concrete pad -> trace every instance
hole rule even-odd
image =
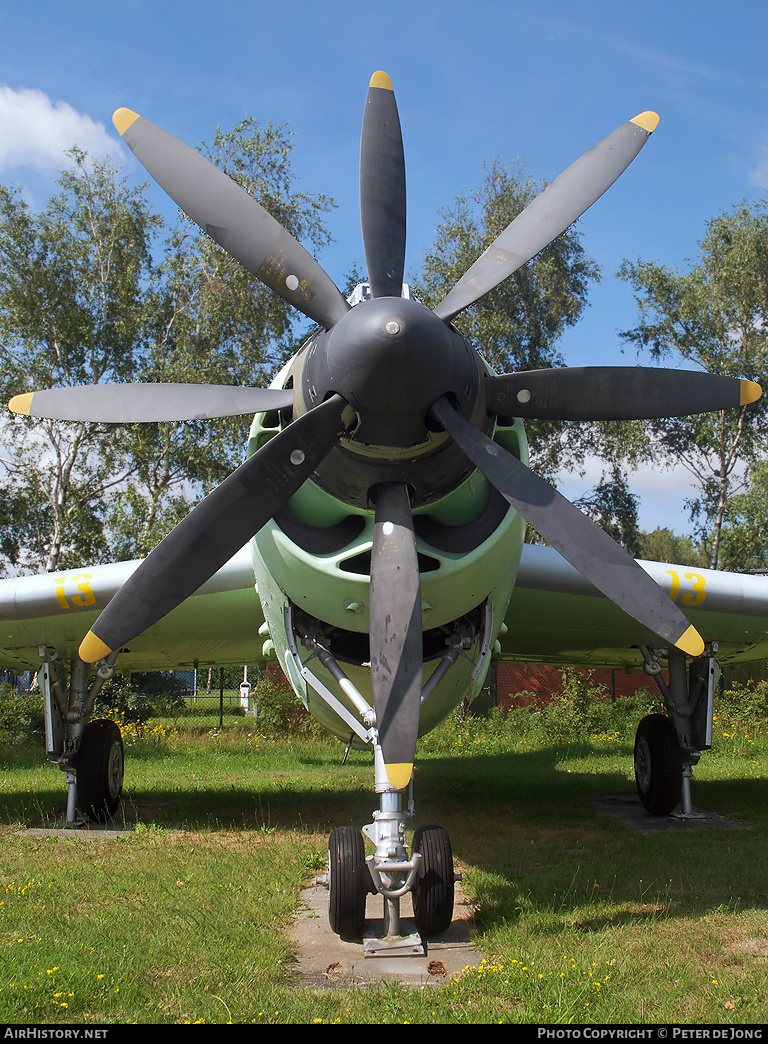
[[[710,829],[749,829],[749,824],[722,815],[714,811],[693,807],[691,813],[685,814],[677,810],[667,816],[655,816],[646,811],[636,794],[622,794],[601,797],[594,800],[593,807],[597,813],[622,819],[631,830],[642,833],[650,833],[673,830]]]
[[[364,956],[363,940],[342,940],[331,931],[328,916],[328,889],[317,883],[301,891],[302,907],[292,927],[295,950],[295,966],[304,985],[319,989],[369,985],[387,981],[394,981],[419,987],[441,984],[468,967],[478,966],[484,955],[471,941],[473,922],[472,910],[461,888],[461,883],[457,881],[453,921],[447,932],[423,940],[426,952],[424,956]],[[366,907],[366,932],[371,931],[377,936],[383,935],[383,902],[380,896],[368,896]],[[401,927],[404,934],[417,933],[409,897],[405,897],[401,902]]]

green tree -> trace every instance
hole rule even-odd
[[[148,318],[145,287],[153,274],[152,248],[161,220],[150,212],[139,189],[130,188],[109,161],[90,161],[81,150],[72,149],[73,164],[59,179],[60,190],[40,213],[33,213],[19,192],[0,186],[0,339],[3,348],[2,389],[6,397],[35,388],[130,379],[147,340]],[[2,491],[10,512],[6,532],[16,533],[18,548],[4,540],[6,559],[16,565],[55,571],[84,557],[98,560],[108,551],[101,521],[108,496],[129,477],[135,466],[116,431],[106,425],[30,421],[25,418],[6,416],[2,423],[6,475]]]
[[[703,568],[708,567],[708,557],[705,546],[696,546],[693,539],[690,535],[679,535],[664,527],[656,529],[648,533],[641,533],[639,552],[637,556],[647,560]]]
[[[755,463],[750,470],[749,487],[745,493],[733,495],[730,503],[727,521],[722,530],[720,556],[723,569],[745,571],[768,571],[768,461],[763,460]]]
[[[138,380],[265,386],[306,334],[306,322],[183,215],[167,241],[152,293],[154,331]],[[138,464],[126,493],[114,504],[107,517],[116,551],[122,558],[144,556],[188,511],[191,504],[206,494],[242,461],[250,417],[209,421],[139,426],[129,429],[129,451]],[[300,192],[294,188],[290,161],[292,144],[284,128],[262,125],[247,117],[228,132],[218,129],[211,144],[201,146],[205,155],[228,174],[309,249],[319,253],[330,239],[322,217],[334,204],[328,197]]]
[[[639,308],[639,322],[621,336],[655,361],[672,360],[674,365],[686,364],[715,373],[757,380],[765,373],[768,357],[768,213],[765,202],[750,206],[743,204],[709,222],[697,263],[683,273],[655,262],[625,262],[618,274],[633,285]],[[696,494],[687,502],[696,534],[705,544],[710,568],[721,566],[721,533],[734,496],[745,493],[749,466],[764,455],[766,447],[767,414],[765,397],[756,404],[721,412],[648,423],[644,426],[645,452],[659,463],[682,464],[695,480]]]
[[[642,549],[642,535],[639,528],[638,515],[639,497],[632,493],[618,465],[614,465],[610,476],[604,476],[592,490],[574,502],[579,508],[602,528],[620,545],[635,557],[640,557]]]
[[[302,335],[292,310],[183,216],[170,232],[145,202],[145,186],[134,189],[110,162],[91,160],[75,148],[72,168],[61,174],[61,190],[39,214],[33,213],[18,192],[0,186],[0,337],[4,351],[2,382],[6,396],[58,385],[147,381],[264,385]],[[200,499],[242,461],[248,419],[126,426],[62,423],[7,416],[3,421],[4,506],[0,516],[0,551],[7,566],[52,571],[87,561],[144,556]],[[247,117],[230,132],[218,131],[205,152],[310,248],[319,250],[329,239],[322,217],[332,201],[293,190],[290,160],[291,142],[283,128],[262,127]]]
[[[599,279],[599,268],[587,257],[577,232],[570,229],[545,248],[536,258],[456,318],[455,325],[498,373],[564,365],[556,344],[566,328],[576,323],[586,304],[589,283]],[[433,308],[499,234],[544,187],[518,169],[495,162],[487,167],[482,185],[468,197],[458,197],[453,206],[441,212],[434,242],[426,253],[421,273],[413,281],[415,295]],[[564,460],[583,460],[582,439],[561,439],[566,424],[540,421],[526,424],[531,437],[532,464],[538,472],[552,477]]]

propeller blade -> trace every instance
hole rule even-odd
[[[289,389],[263,389],[235,386],[149,383],[145,384],[101,384],[73,387],[61,387],[14,396],[7,405],[12,412],[32,417],[81,422],[112,423],[134,423],[207,419],[257,413],[288,408],[293,404],[293,391]]]
[[[499,375],[486,379],[487,408],[498,414],[517,417],[580,421],[623,420],[682,416],[720,410],[747,404],[759,398],[762,389],[755,382],[695,371],[633,367],[565,367]]]
[[[147,557],[108,604],[82,642],[79,653],[84,662],[93,663],[125,645],[181,603],[233,556],[294,494],[333,447],[346,425],[343,416],[347,403],[339,396],[334,396],[297,419],[271,439],[207,496]]]
[[[372,297],[401,296],[404,268],[406,224],[405,168],[401,129],[395,97],[390,78],[385,72],[376,72],[371,79],[367,96],[362,130],[360,160],[360,184],[361,214],[364,249]]]
[[[644,112],[621,126],[577,160],[540,193],[509,225],[463,276],[456,285],[433,311],[446,322],[487,293],[525,264],[564,231],[606,191],[639,153],[658,123],[658,116],[652,112]]]
[[[150,121],[126,108],[119,108],[112,117],[116,128],[147,171],[189,217],[249,271],[310,319],[329,330],[349,309],[349,304],[329,277],[304,247],[231,178],[202,155]]]
[[[692,656],[699,656],[704,650],[704,643],[699,634],[673,602],[623,548],[617,544],[596,524],[520,461],[460,417],[443,396],[432,408],[432,414],[452,437],[475,466],[522,516],[552,546],[585,578],[633,618],[674,646]]]
[[[413,523],[407,486],[396,483],[385,483],[376,487],[375,521],[371,565],[370,616],[371,675],[379,741],[389,781],[396,790],[407,787],[412,773],[418,731],[422,683],[423,648],[422,643],[420,578]]]

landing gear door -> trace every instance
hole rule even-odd
[[[40,690],[43,695],[46,743],[46,750],[49,756],[61,755],[64,748],[64,742],[65,724],[61,708],[56,697],[54,672],[56,668],[51,662],[44,662],[38,673],[38,682]]]
[[[713,723],[715,694],[719,691],[721,679],[721,670],[718,662],[713,654],[694,663],[691,668],[691,675],[689,683],[689,692],[694,693],[699,689],[699,695],[692,718],[692,746],[701,751],[711,749],[713,741]]]

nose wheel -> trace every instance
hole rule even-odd
[[[440,826],[425,826],[417,829],[413,837],[412,851],[421,855],[420,865],[412,894],[414,914],[419,931],[426,936],[442,933],[449,927],[452,921],[454,901],[454,871],[451,845],[447,832]]]
[[[415,831],[409,859],[404,846],[397,849],[388,844],[386,853],[377,845],[378,854],[366,857],[362,833],[351,827],[338,827],[331,832],[328,845],[328,871],[324,881],[329,891],[329,921],[332,931],[343,939],[364,939],[364,956],[423,956],[426,952],[425,938],[443,933],[450,926],[453,915],[455,877],[451,845],[446,831],[440,826],[425,826]],[[374,935],[365,925],[366,898],[369,893],[382,895],[384,904],[384,936]],[[417,933],[407,930],[400,917],[400,900],[410,891]]]
[[[332,931],[342,938],[359,938],[362,934],[365,917],[365,903],[370,878],[366,862],[362,834],[351,827],[337,827],[330,833],[328,850],[329,884],[329,919]]]

